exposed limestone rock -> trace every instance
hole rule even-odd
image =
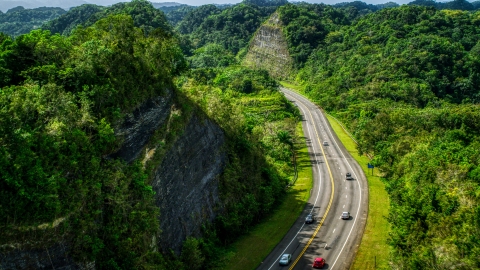
[[[218,192],[218,176],[223,172],[227,154],[222,150],[225,140],[224,133],[216,124],[209,120],[202,121],[194,115],[186,128],[184,133],[167,153],[161,165],[157,171],[156,176],[152,184],[153,188],[156,193],[156,203],[160,208],[160,220],[162,233],[160,239],[160,245],[164,251],[171,249],[179,255],[183,242],[187,236],[200,236],[201,225],[215,218],[221,204]]]
[[[250,44],[249,50],[244,60],[244,64],[253,68],[269,70],[270,75],[277,78],[286,78],[292,73],[293,65],[293,60],[289,54],[287,42],[282,31],[282,25],[278,13],[273,13],[269,20],[260,27],[254,36]]]

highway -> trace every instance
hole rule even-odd
[[[303,128],[309,150],[314,182],[310,198],[303,212],[283,239],[264,260],[257,269],[261,270],[268,269],[312,269],[313,258],[320,257],[325,258],[326,264],[322,269],[349,269],[354,259],[364,231],[368,210],[368,187],[366,178],[361,168],[346,150],[332,129],[323,113],[317,106],[301,95],[285,88],[280,88],[285,96],[299,108],[303,118]],[[280,266],[278,262],[281,256],[286,253],[292,254],[292,260],[288,266]],[[310,212],[317,218],[313,224],[305,224],[305,218]],[[339,216],[345,211],[350,212],[351,218],[343,221]],[[346,172],[352,173],[353,180],[346,180]]]

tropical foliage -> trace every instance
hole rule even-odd
[[[236,66],[231,66],[223,69],[201,68],[191,70],[189,74],[177,80],[184,94],[201,107],[204,112],[218,123],[226,133],[229,164],[221,180],[221,192],[226,209],[207,230],[204,238],[195,240],[195,246],[184,246],[183,256],[188,257],[190,253],[197,254],[195,262],[202,262],[199,268],[210,269],[220,265],[219,258],[228,251],[228,244],[250,229],[254,225],[264,220],[283,198],[293,170],[292,160],[295,137],[295,126],[298,119],[298,111],[279,93],[277,83],[264,71],[256,71]]]
[[[104,158],[116,149],[118,142],[114,135],[113,127],[123,114],[130,112],[147,98],[160,95],[165,87],[172,87],[172,77],[180,72],[185,62],[176,41],[161,31],[153,31],[147,36],[142,29],[134,27],[134,21],[130,16],[119,15],[100,20],[91,27],[77,30],[69,37],[52,35],[47,31],[35,30],[14,40],[3,35],[0,40],[0,66],[2,75],[0,89],[0,193],[1,243],[41,243],[45,245],[62,241],[70,242],[72,256],[79,262],[94,262],[99,269],[126,268],[144,268],[162,263],[163,259],[147,240],[158,235],[158,210],[153,201],[153,193],[149,183],[149,174],[140,163],[127,164],[122,161]]]
[[[153,7],[151,3],[145,0],[133,0],[129,2],[119,3],[108,7],[104,7],[93,5],[84,5],[77,7],[60,17],[44,25],[41,29],[49,30],[53,33],[59,33],[64,35],[68,35],[78,26],[87,27],[92,25],[97,21],[112,15],[125,14],[129,15],[133,18],[135,26],[141,28],[147,33],[148,33],[158,28],[171,34],[171,26],[169,25],[163,12]]]
[[[46,7],[31,9],[26,9],[22,7],[18,7],[9,10],[5,13],[0,13],[0,32],[15,37],[29,32],[34,29],[41,27],[43,23],[47,22],[56,18],[66,13],[66,11],[60,8],[56,8]]]
[[[472,269],[480,267],[478,209],[480,202],[477,172],[480,164],[478,147],[480,140],[478,125],[480,94],[478,86],[480,73],[478,14],[463,11],[437,10],[431,7],[403,6],[398,8],[384,9],[368,15],[352,24],[328,33],[324,41],[311,56],[296,78],[304,84],[306,93],[325,108],[346,122],[358,140],[360,152],[372,154],[374,158],[372,162],[383,171],[385,183],[391,199],[391,211],[389,218],[392,228],[389,242],[394,248],[393,260],[396,267],[409,269],[446,268]]]
[[[163,21],[145,21],[149,13],[144,10],[145,1],[134,1],[122,10],[146,16],[108,15],[87,27],[89,20],[100,14],[118,12],[103,9],[96,13],[97,6],[81,6],[79,10],[96,12],[78,27],[73,25],[87,17],[65,17],[49,25],[66,22],[62,35],[36,30],[15,39],[0,34],[0,189],[1,243],[31,243],[32,248],[44,247],[60,242],[67,242],[74,260],[83,263],[95,261],[95,267],[102,269],[126,268],[186,269],[193,258],[200,269],[214,267],[219,256],[226,251],[225,246],[267,216],[282,199],[293,171],[292,161],[295,124],[298,118],[297,110],[278,92],[278,84],[265,72],[230,66],[238,61],[231,52],[217,44],[209,44],[193,52],[192,56],[185,60],[177,41]],[[175,102],[183,111],[181,119],[172,118],[164,144],[165,148],[173,143],[193,112],[212,119],[221,126],[227,137],[228,164],[220,180],[223,210],[213,224],[205,224],[204,238],[187,238],[182,257],[169,253],[161,254],[152,240],[159,238],[159,212],[154,201],[150,182],[158,164],[125,163],[110,156],[119,146],[119,141],[114,135],[114,128],[120,120],[147,99],[163,94],[165,88],[176,89]],[[180,76],[189,63],[195,68]],[[176,87],[172,79],[179,75]],[[155,157],[154,162],[164,157]]]

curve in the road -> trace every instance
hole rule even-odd
[[[318,232],[323,223],[326,218],[332,202],[333,201],[334,187],[333,178],[331,170],[323,148],[320,142],[320,137],[316,128],[314,124],[316,136],[322,151],[323,156],[324,156],[332,183],[332,189],[331,198],[326,212],[321,222],[310,239],[305,247],[289,269],[293,269],[297,263],[304,254],[308,247],[311,243]],[[361,181],[357,181],[360,193],[359,201],[356,214],[354,218],[354,222],[344,243],[340,251],[337,255],[333,264],[328,269],[333,269],[341,255],[355,227],[357,221],[359,217],[361,201],[362,201],[362,190]],[[331,130],[326,123],[326,120],[323,114],[320,114],[322,119],[323,124],[329,132],[330,137],[333,141],[338,150],[339,149],[343,159],[345,160],[346,164],[356,179],[360,179],[356,173],[352,166],[339,146],[337,141],[333,135]],[[282,91],[288,96],[297,102],[302,104],[304,106],[298,106],[302,111],[304,115],[306,115],[304,110],[302,107],[308,108],[300,99],[294,96],[295,94],[287,90]],[[312,115],[310,109],[308,112],[312,120],[314,119]]]
[[[315,132],[316,137],[322,151],[322,153],[325,158],[326,163],[330,178],[332,187],[332,190],[329,202],[325,213],[321,221],[307,243],[303,250],[292,264],[289,270],[292,270],[306,251],[322,226],[328,214],[333,201],[334,196],[335,184],[334,186],[333,176],[327,159],[326,158],[325,152],[321,142],[320,137],[317,130],[315,125],[313,125]],[[307,112],[310,114],[311,119],[313,119],[313,117],[310,111]],[[305,115],[303,108],[299,107],[302,111]]]
[[[285,248],[274,262],[268,269],[269,270],[275,265],[281,257],[286,251],[290,246],[298,235],[303,229],[303,228],[305,225],[305,223],[302,224],[302,225],[295,235]],[[309,213],[311,214],[313,211],[317,203],[321,193],[322,189],[321,190],[323,180],[320,174],[320,187],[318,190],[315,201]],[[311,137],[312,133],[309,126],[307,126],[308,132]],[[320,169],[319,164],[316,164],[318,172]],[[302,109],[301,109],[302,111],[304,110]]]

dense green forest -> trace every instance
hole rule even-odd
[[[86,27],[92,25],[97,21],[111,15],[124,14],[129,15],[133,18],[135,26],[141,28],[147,33],[155,29],[161,29],[171,34],[171,27],[168,23],[163,12],[154,8],[148,1],[130,1],[132,2],[119,3],[108,7],[104,7],[93,5],[83,5],[72,9],[72,10],[56,19],[45,24],[41,29],[49,30],[53,33],[59,33],[63,35],[69,35],[73,29],[79,26]]]
[[[282,199],[292,168],[294,129],[299,114],[278,91],[278,83],[264,70],[253,70],[239,65],[257,28],[276,10],[280,16],[289,51],[295,62],[295,80],[302,85],[307,96],[345,123],[359,142],[358,150],[373,156],[372,163],[380,169],[391,201],[390,212],[391,234],[388,240],[394,251],[391,257],[393,268],[418,269],[480,269],[480,166],[480,89],[480,12],[475,12],[479,3],[460,0],[445,3],[417,0],[401,7],[391,3],[372,5],[356,2],[331,5],[302,3],[288,4],[284,1],[250,0],[231,6],[206,5],[198,7],[183,6],[160,11],[144,0],[137,0],[106,8],[93,5],[80,6],[43,25],[48,31],[36,30],[24,35],[8,33],[0,35],[0,207],[2,242],[25,239],[54,243],[62,236],[73,242],[72,255],[79,261],[97,261],[97,268],[158,268],[183,269],[194,265],[198,269],[213,269],[221,264],[220,258],[228,252],[228,244],[262,220]],[[145,240],[158,235],[158,211],[153,202],[150,168],[158,164],[127,164],[119,160],[102,158],[119,147],[112,132],[116,122],[146,99],[161,94],[166,87],[176,89],[175,101],[184,113],[173,120],[171,134],[179,134],[193,112],[213,119],[226,133],[229,163],[221,180],[221,189],[226,211],[204,229],[204,238],[187,238],[182,255],[161,254]],[[29,228],[58,220],[61,224],[39,236]],[[0,16],[21,16],[22,8]],[[175,135],[169,135],[165,148],[175,140]]]
[[[5,13],[0,13],[0,32],[12,36],[16,36],[27,33],[34,29],[40,28],[44,23],[52,20],[66,13],[66,11],[60,8],[49,8],[45,7],[33,9],[25,9],[22,7],[18,7],[9,10]]]
[[[473,269],[480,267],[479,244],[480,207],[478,170],[480,164],[479,99],[480,60],[479,56],[480,36],[478,25],[478,13],[470,13],[466,11],[438,10],[432,7],[403,6],[397,8],[380,10],[339,29],[329,32],[298,74],[297,80],[305,86],[305,93],[327,110],[345,122],[358,140],[360,152],[374,155],[373,163],[384,173],[384,181],[391,200],[389,220],[392,227],[389,243],[394,247],[393,262],[395,267],[410,269],[440,268]]]
[[[117,5],[90,16],[91,25],[84,23],[74,28],[65,22],[65,29],[71,29],[68,35],[53,34],[44,30],[37,30],[14,38],[0,34],[0,213],[2,217],[0,243],[22,243],[24,248],[45,247],[63,241],[70,243],[70,255],[78,262],[95,262],[95,267],[101,269],[191,269],[193,260],[196,269],[210,269],[217,266],[226,246],[266,217],[282,199],[293,169],[292,161],[295,125],[298,119],[298,112],[278,91],[278,83],[265,71],[257,71],[233,65],[236,60],[233,56],[217,61],[224,48],[207,47],[194,53],[195,62],[201,63],[198,68],[189,68],[177,38],[161,13],[145,1],[135,0],[128,4]],[[180,256],[166,251],[160,253],[150,240],[159,236],[159,220],[162,216],[155,205],[151,183],[156,168],[168,149],[182,132],[192,113],[213,119],[224,131],[227,139],[225,147],[229,161],[220,180],[223,210],[212,224],[205,224],[203,239],[188,238]],[[175,105],[183,112],[169,121],[167,130],[159,130],[155,136],[162,136],[161,149],[146,165],[139,162],[128,163],[107,157],[119,147],[119,140],[114,137],[114,128],[121,119],[147,99],[163,94],[165,88],[175,89]],[[83,6],[78,9],[95,10],[95,6]],[[73,16],[67,22],[81,21]],[[210,56],[214,61],[205,61]]]
[[[68,38],[37,30],[13,40],[6,36],[1,36],[0,42],[2,78],[0,88],[1,155],[0,168],[2,177],[1,189],[2,242],[19,241],[54,243],[65,236],[72,244],[72,256],[82,262],[95,260],[98,268],[114,268],[120,265],[126,268],[136,268],[156,263],[157,257],[142,239],[158,234],[157,210],[153,203],[153,193],[147,182],[148,176],[139,163],[128,165],[118,160],[108,160],[101,157],[117,148],[112,127],[122,114],[130,111],[146,98],[161,94],[162,89],[172,84],[172,75],[179,73],[178,65],[183,59],[175,40],[158,31],[148,36],[140,29],[134,27],[131,17],[120,15],[101,20],[92,27],[78,30]],[[41,234],[28,228],[58,220],[62,221],[58,228],[45,229]]]

